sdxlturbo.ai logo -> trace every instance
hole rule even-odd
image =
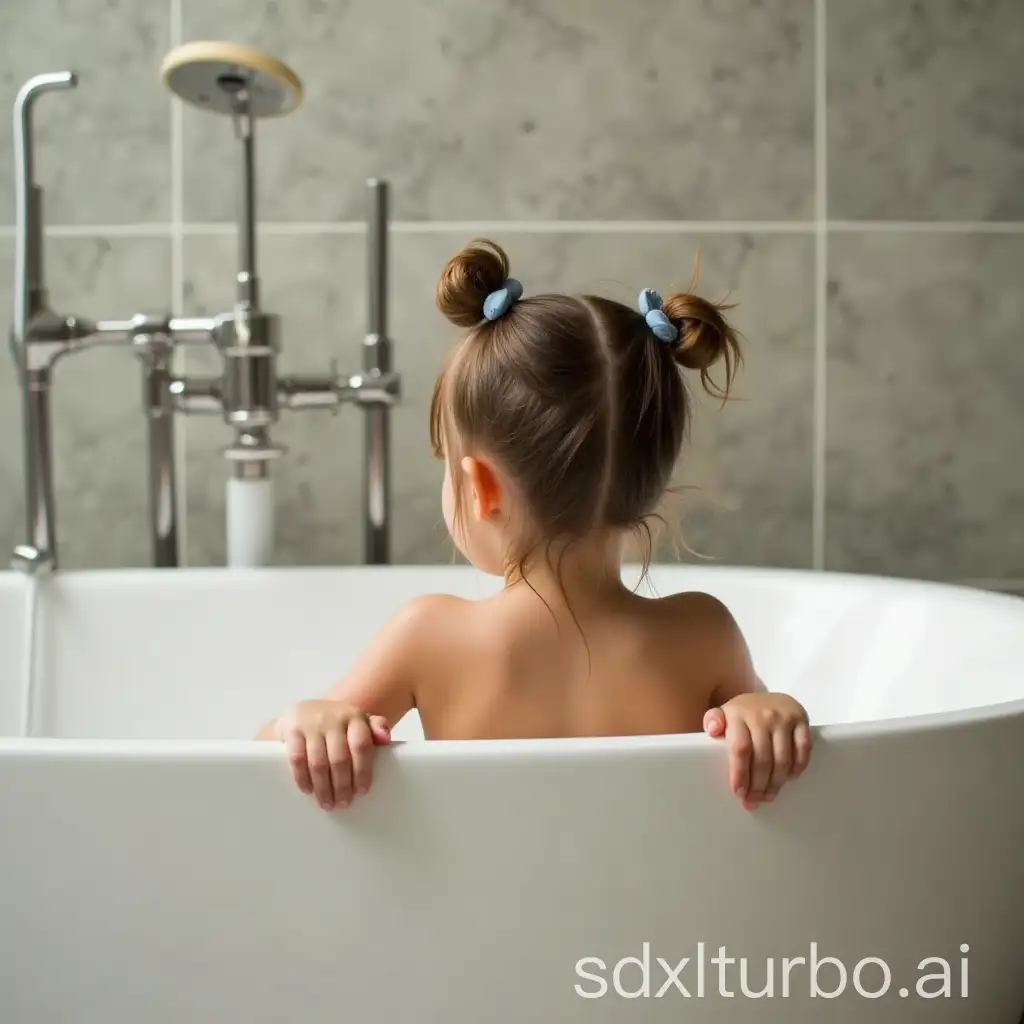
[[[594,999],[606,997],[610,988],[621,998],[707,997],[709,975],[718,977],[715,994],[723,998],[789,998],[794,990],[794,971],[797,985],[802,985],[801,976],[806,975],[807,991],[812,998],[834,999],[843,994],[850,984],[861,998],[876,1000],[890,991],[893,981],[891,969],[883,959],[869,956],[858,961],[850,971],[838,957],[820,956],[818,943],[810,942],[809,956],[770,958],[752,969],[746,957],[728,957],[726,946],[719,947],[717,955],[707,958],[704,942],[697,943],[697,958],[683,957],[673,964],[658,956],[652,969],[650,943],[643,942],[641,957],[625,956],[613,965],[609,984],[607,963],[598,957],[585,957],[576,962],[576,975],[589,984],[575,983],[575,991],[581,998]],[[961,956],[958,971],[943,957],[927,957],[917,964],[918,973],[913,988],[901,987],[897,992],[902,999],[914,995],[920,999],[953,998],[956,981],[959,987],[956,997],[968,998],[968,959]],[[968,954],[970,946],[963,944],[959,947],[960,954]],[[708,963],[718,970],[707,971]],[[730,973],[730,966],[739,969]]]

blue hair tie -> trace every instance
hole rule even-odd
[[[490,293],[486,298],[483,305],[483,316],[490,321],[494,321],[503,315],[521,298],[523,291],[521,283],[516,279],[509,277],[505,281],[502,287]]]
[[[650,289],[643,289],[639,294],[638,307],[652,333],[660,340],[667,343],[672,343],[678,340],[679,333],[662,309],[662,298],[656,290]]]

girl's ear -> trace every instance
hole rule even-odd
[[[472,496],[472,511],[476,519],[481,520],[493,518],[500,510],[503,496],[498,476],[487,462],[471,457],[464,457],[461,462],[461,467],[468,480]]]

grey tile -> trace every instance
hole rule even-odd
[[[161,222],[169,219],[170,171],[170,99],[159,80],[159,65],[168,47],[169,15],[168,4],[107,0],[103,3],[85,4],[54,0],[0,4],[0,37],[3,41],[4,61],[0,69],[5,115],[0,121],[0,223],[14,223],[10,111],[18,89],[30,77],[43,72],[74,70],[81,74],[77,90],[43,95],[35,109],[38,149],[36,175],[45,192],[45,219],[50,224],[99,224]]]
[[[813,211],[813,0],[564,0],[556,6],[533,0],[403,0],[383,6],[376,0],[297,0],[287,5],[276,0],[184,0],[185,38],[229,38],[265,48],[290,63],[307,85],[305,105],[287,119],[260,125],[259,187],[262,216],[274,220],[347,220],[363,218],[362,182],[372,174],[394,183],[396,215],[404,219],[807,219]],[[231,220],[235,211],[236,160],[229,122],[191,110],[184,121],[187,220]]]
[[[272,466],[275,490],[277,564],[341,564],[361,561],[362,548],[360,475],[362,414],[350,406],[337,413],[284,411],[272,435],[289,452]],[[273,236],[261,238],[259,254],[263,309],[282,317],[281,374],[328,372],[332,359],[337,359],[339,372],[356,372],[360,367],[360,345],[365,329],[363,239],[356,236]],[[226,559],[225,490],[230,468],[220,452],[231,439],[231,430],[219,416],[192,417],[187,420],[187,558],[190,565],[222,565]],[[236,251],[232,238],[198,237],[185,240],[186,309],[190,314],[214,315],[231,310]],[[221,362],[215,351],[190,350],[186,365],[188,374],[218,374]]]
[[[681,510],[684,542],[705,557],[727,563],[807,565],[811,550],[811,421],[812,241],[797,236],[701,237],[664,235],[509,234],[500,239],[528,290],[595,291],[631,304],[641,286],[668,288],[688,284],[698,246],[701,252],[701,292],[717,299],[730,292],[738,305],[734,321],[747,337],[746,367],[735,390],[739,400],[719,412],[719,403],[699,401],[691,444],[681,460],[677,483],[701,489],[695,496],[688,491]],[[454,332],[433,309],[433,288],[444,262],[468,240],[464,237],[407,235],[395,241],[395,288],[402,301],[395,314],[396,362],[403,375],[404,406],[395,414],[396,548],[405,562],[448,561],[451,553],[440,512],[441,467],[429,457],[427,416],[433,385]],[[673,531],[664,538],[678,540],[679,502],[668,502],[664,511]],[[659,558],[675,558],[674,545],[661,544]]]
[[[893,3],[889,0],[828,0],[828,105],[830,217],[841,219],[1007,220],[1024,218],[1024,76],[1019,68],[1024,45],[1024,7],[1019,0],[931,0],[927,3]]]
[[[944,579],[1024,577],[1024,477],[1019,470],[1024,431],[1024,308],[1020,287],[1020,268],[1024,260],[1024,238],[1015,235],[937,236],[872,234],[835,236],[830,243],[830,280],[828,383],[827,561],[833,568]]]
[[[147,518],[147,466],[140,363],[128,349],[108,348],[76,353],[56,365],[52,396],[58,541],[61,564],[67,568],[116,567],[150,564]],[[58,311],[97,318],[126,318],[137,312],[159,311],[167,307],[170,257],[169,242],[149,239],[82,239],[49,240],[46,253],[51,299]],[[13,361],[5,344],[0,364],[0,491],[0,560],[13,543],[24,541],[20,401]],[[5,242],[0,250],[0,279],[11,280],[11,247]],[[0,320],[10,323],[10,289],[0,290]]]

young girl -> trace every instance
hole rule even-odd
[[[480,570],[505,577],[504,590],[481,602],[434,594],[412,601],[387,623],[345,678],[320,699],[302,701],[260,731],[260,739],[284,741],[296,784],[326,809],[345,806],[370,788],[374,746],[390,742],[389,725],[416,707],[427,739],[599,736],[704,731],[729,743],[731,788],[749,810],[774,798],[783,784],[805,770],[812,739],[804,709],[788,695],[767,693],[755,674],[744,639],[726,607],[709,595],[689,592],[656,599],[639,596],[622,584],[621,571],[625,539],[639,530],[650,552],[649,520],[666,490],[689,425],[690,405],[682,370],[698,371],[706,391],[727,395],[740,354],[737,336],[717,306],[693,294],[673,294],[664,304],[654,290],[642,291],[636,309],[597,296],[524,295],[501,247],[483,240],[450,260],[436,286],[437,307],[451,322],[465,329],[436,385],[431,410],[431,443],[445,463],[442,498],[445,521],[458,550]],[[707,371],[720,360],[726,365],[726,385],[719,393]]]

